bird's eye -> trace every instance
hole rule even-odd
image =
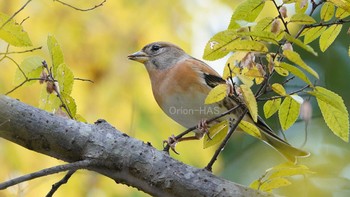
[[[152,51],[158,51],[161,47],[158,45],[153,45],[151,48]]]

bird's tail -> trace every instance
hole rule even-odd
[[[306,157],[310,155],[310,153],[294,147],[280,138],[280,137],[273,133],[271,128],[267,126],[265,122],[259,117],[258,121],[256,124],[259,128],[261,132],[262,140],[274,148],[290,161],[294,163],[296,162],[296,158],[299,157]]]

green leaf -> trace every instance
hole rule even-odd
[[[77,106],[74,99],[69,95],[64,93],[62,94],[61,95],[62,99],[64,103],[67,107],[70,115],[71,115],[73,119],[75,119]]]
[[[32,56],[34,57],[29,57],[23,60],[20,65],[21,70],[22,70],[27,77],[28,78],[39,78],[43,68],[42,64],[43,58],[36,56]],[[18,69],[17,68],[15,75],[14,83],[17,84],[21,83],[26,79],[22,72]],[[37,82],[37,81],[32,80],[34,81],[28,81],[26,84],[28,85]]]
[[[322,87],[316,87],[314,91],[307,92],[310,94],[315,96],[316,98],[322,114],[327,125],[333,133],[348,143],[349,137],[349,117],[347,109],[342,98],[337,94],[329,90]]]
[[[266,17],[257,22],[257,24],[253,29],[253,31],[257,32],[264,31],[270,32],[271,31],[272,23],[273,22],[275,18],[271,17]]]
[[[282,62],[278,65],[281,67],[287,70],[297,77],[299,78],[311,86],[313,86],[313,85],[309,79],[306,75],[306,74],[296,67],[284,62]]]
[[[325,2],[322,6],[320,14],[321,20],[326,21],[328,21],[333,18],[335,12],[335,8],[333,3],[327,2]]]
[[[348,12],[341,8],[337,8],[335,15],[335,17],[339,19],[343,19],[350,15],[350,11]]]
[[[5,25],[0,30],[0,39],[4,40],[5,41],[9,44],[13,46],[19,47],[32,46],[32,43],[27,33],[27,32],[24,31],[22,26],[14,21],[15,20],[10,19],[9,21],[10,17],[0,12],[0,28],[4,23]]]
[[[310,43],[316,39],[325,31],[327,27],[325,26],[316,26],[318,27],[314,27],[308,28],[304,30],[302,35],[306,36],[304,38],[304,43],[306,44]]]
[[[275,83],[271,85],[272,90],[278,94],[282,96],[285,96],[286,95],[286,91],[284,87],[280,84],[279,83]]]
[[[74,76],[72,72],[67,65],[63,63],[64,64],[60,64],[57,68],[57,72],[55,78],[58,81],[59,85],[60,92],[61,94],[63,93],[67,95],[70,95],[72,91],[74,80]]]
[[[248,134],[254,137],[261,138],[261,134],[259,130],[256,125],[244,120],[241,120],[241,121],[238,126],[239,128]]]
[[[205,48],[203,58],[207,60],[214,60],[219,59],[223,57],[232,51],[246,51],[251,52],[249,51],[260,52],[268,52],[268,48],[262,43],[257,41],[247,40],[240,40],[238,36],[240,35],[240,34],[232,30],[226,30],[221,32],[220,32],[212,37],[207,44]]]
[[[300,40],[295,38],[290,35],[291,34],[286,33],[285,36],[285,37],[288,41],[297,45],[307,51],[311,53],[316,56],[318,55],[311,46],[307,45]]]
[[[301,104],[297,102],[292,98],[290,97],[286,97],[282,103],[278,112],[280,124],[281,124],[282,130],[286,130],[294,124],[298,117]]]
[[[236,34],[242,37],[244,36],[248,37],[252,37],[254,41],[255,40],[261,40],[278,45],[279,43],[277,39],[276,41],[276,35],[274,33],[266,31],[251,31],[247,32],[239,32]]]
[[[211,139],[209,139],[208,135],[204,135],[203,144],[203,148],[207,148],[214,145],[219,143],[223,141],[228,132],[229,126],[229,124],[227,120],[225,120],[221,122],[214,125],[210,127],[209,131],[209,135]]]
[[[270,117],[277,112],[281,104],[281,98],[276,98],[278,99],[269,100],[264,104],[263,109],[265,117],[268,118]]]
[[[332,25],[327,29],[323,32],[320,38],[319,44],[320,46],[320,50],[323,52],[332,44],[340,32],[342,27],[342,25],[340,24],[334,24],[336,25]]]
[[[284,50],[283,53],[284,56],[289,60],[294,63],[298,65],[305,70],[314,76],[318,79],[319,79],[318,73],[315,71],[304,62],[301,58],[299,54],[291,50]]]
[[[301,24],[303,25],[308,24],[312,24],[316,23],[315,19],[312,17],[306,14],[302,13],[297,13],[293,15],[292,16],[289,22],[292,23]]]
[[[227,84],[220,84],[216,86],[209,92],[209,93],[205,100],[205,104],[210,104],[218,102],[224,99],[227,95]]]
[[[265,4],[265,1],[263,0],[246,0],[248,1],[243,1],[242,3],[238,5],[233,14],[231,18],[231,20],[228,29],[236,29],[240,28],[240,26],[237,22],[237,21],[241,21],[254,22],[258,15],[259,15]]]
[[[305,0],[295,0],[295,12],[300,14],[304,14],[306,11],[307,10],[309,1]]]
[[[281,67],[280,64],[282,62],[280,62],[276,60],[273,62],[275,63],[274,68],[277,73],[282,76],[287,76],[289,75],[289,71]]]
[[[56,39],[54,36],[49,35],[47,39],[47,43],[50,55],[51,55],[52,62],[53,66],[52,65],[53,70],[53,74],[55,78],[56,77],[57,71],[58,66],[64,63],[63,53],[62,52],[61,48]]]
[[[254,122],[257,122],[258,113],[257,102],[253,93],[249,86],[242,84],[240,87],[243,97],[245,103],[251,115]]]
[[[336,7],[341,8],[346,11],[350,13],[350,1],[348,0],[327,0],[332,3],[336,6]]]
[[[204,51],[203,58],[207,60],[216,60],[221,58],[227,55],[230,51],[227,47],[229,44],[239,39],[235,31],[229,30],[225,30],[214,35],[208,42],[206,46]]]

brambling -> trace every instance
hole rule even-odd
[[[204,120],[217,116],[238,105],[237,100],[233,98],[227,97],[222,101],[217,103],[206,105],[205,100],[208,94],[212,88],[219,84],[226,83],[226,80],[222,79],[216,71],[203,62],[190,56],[177,46],[166,42],[155,42],[145,46],[142,50],[134,53],[127,57],[130,59],[144,64],[148,72],[151,82],[153,94],[156,101],[162,110],[171,118],[184,127],[189,128],[197,125],[201,125],[194,131],[196,135],[185,139],[200,139],[203,135]],[[293,147],[275,134],[269,126],[265,124],[259,116],[256,124],[248,112],[243,119],[256,125],[259,129],[261,133],[261,139],[278,151],[290,161],[296,161],[296,157],[309,156],[309,153]],[[245,110],[242,108],[238,108],[228,116],[235,119]],[[227,116],[216,121],[222,121]],[[214,121],[208,125],[215,124]]]

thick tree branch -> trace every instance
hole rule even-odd
[[[31,150],[69,162],[88,160],[92,161],[93,165],[85,167],[86,169],[98,172],[120,183],[135,187],[145,192],[155,196],[267,196],[270,194],[265,194],[220,178],[215,176],[203,169],[198,169],[184,164],[173,159],[165,153],[157,150],[149,145],[120,132],[104,121],[99,121],[94,124],[88,124],[57,116],[39,109],[32,107],[6,96],[0,96],[0,137],[4,138]]]

